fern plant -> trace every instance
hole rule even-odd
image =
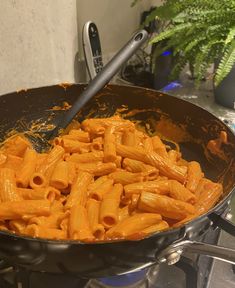
[[[194,75],[198,83],[204,78],[205,73],[209,66],[219,60],[219,63],[215,73],[215,84],[219,85],[223,79],[227,76],[235,63],[235,0],[165,0],[161,6],[157,7],[147,18],[144,25],[155,19],[169,23],[164,31],[152,38],[151,43],[164,43],[161,49],[156,53],[160,53],[167,49],[171,48],[177,61],[172,72],[172,77],[178,77],[180,73],[188,62],[194,67]],[[133,4],[139,1],[135,0]]]

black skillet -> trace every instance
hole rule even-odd
[[[128,107],[128,111],[137,110],[132,116],[125,116],[130,120],[138,119],[143,124],[148,123],[154,131],[154,121],[159,121],[163,114],[179,126],[184,126],[191,139],[181,142],[180,146],[184,159],[195,160],[200,162],[207,177],[216,180],[222,179],[224,187],[224,195],[220,202],[206,214],[186,224],[179,228],[154,234],[147,238],[137,241],[121,241],[109,243],[91,244],[86,244],[75,241],[55,241],[26,237],[0,231],[0,259],[6,260],[11,263],[31,270],[61,273],[71,273],[81,277],[87,277],[91,278],[117,275],[152,265],[154,263],[168,261],[175,262],[182,249],[187,249],[195,252],[217,257],[235,263],[235,251],[228,249],[197,242],[207,231],[215,226],[219,226],[235,236],[235,227],[223,217],[234,189],[235,183],[235,136],[223,122],[205,110],[180,99],[148,89],[134,87],[114,85],[108,85],[82,109],[78,116],[80,121],[88,117],[107,117],[113,115],[118,108]],[[7,132],[14,128],[20,131],[26,131],[35,121],[40,125],[47,123],[57,125],[64,116],[65,111],[50,110],[54,106],[61,106],[65,100],[72,105],[84,89],[86,85],[73,85],[66,87],[56,85],[7,94],[0,97],[0,140],[3,140]],[[210,161],[205,157],[204,149],[209,140],[217,138],[222,130],[227,132],[230,145],[225,145],[223,149],[228,161],[223,160],[211,154]]]

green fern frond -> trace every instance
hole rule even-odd
[[[231,28],[229,32],[225,41],[225,43],[226,45],[230,43],[235,37],[235,26]]]
[[[224,55],[221,60],[216,72],[215,81],[216,86],[218,86],[224,78],[228,75],[232,68],[235,63],[235,40],[233,40],[225,52]]]
[[[153,38],[150,42],[150,44],[156,43],[171,37],[173,35],[180,31],[185,30],[191,26],[191,23],[185,23],[183,24],[175,26],[177,27],[171,28],[165,31]]]

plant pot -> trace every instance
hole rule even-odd
[[[228,75],[221,83],[218,87],[214,87],[214,91],[215,101],[219,104],[228,108],[234,109],[235,111],[235,64],[231,71]]]

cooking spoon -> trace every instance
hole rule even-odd
[[[27,135],[30,139],[34,146],[36,150],[40,151],[44,151],[49,149],[50,145],[48,141],[56,137],[61,129],[65,129],[84,105],[104,87],[113,77],[117,73],[121,67],[141,46],[148,38],[148,34],[146,30],[140,30],[134,34],[131,38],[123,47],[103,68],[97,75],[94,79],[90,81],[85,90],[79,95],[77,99],[73,105],[65,114],[57,126],[53,130],[43,131],[43,137],[40,131],[33,135],[31,134]]]

